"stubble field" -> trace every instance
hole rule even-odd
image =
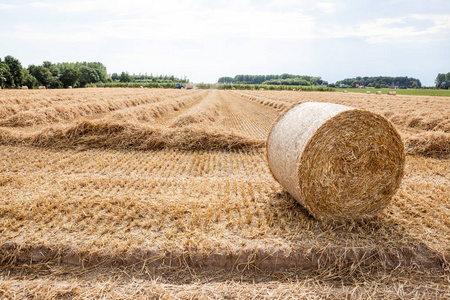
[[[0,91],[0,298],[174,298],[357,298],[442,299],[450,297],[450,98],[440,97],[370,95],[349,93],[135,89],[75,89],[71,90]],[[276,117],[291,105],[306,101],[332,102],[375,112],[391,120],[402,136],[407,152],[405,175],[401,187],[386,210],[376,219],[359,223],[327,224],[316,221],[271,177],[265,157],[265,140]]]

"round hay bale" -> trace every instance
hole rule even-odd
[[[28,90],[28,86],[22,86],[21,89],[24,90]]]
[[[376,93],[377,95],[381,95],[383,93],[381,91],[377,91]]]
[[[282,115],[273,126],[267,141],[267,157],[270,170],[277,181],[301,204],[317,219],[325,221],[343,221],[352,219],[356,220],[374,217],[387,206],[400,185],[404,170],[405,158],[404,146],[400,136],[391,123],[380,115],[337,104],[307,102],[293,107]]]
[[[371,94],[371,92],[369,91],[367,91],[366,94]]]

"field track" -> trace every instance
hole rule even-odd
[[[450,297],[450,98],[323,93],[250,91],[188,91],[151,89],[74,89],[63,91],[0,91],[0,279],[0,298],[144,298],[149,297],[210,298],[365,298],[444,299]],[[266,163],[264,144],[273,122],[285,108],[306,101],[327,101],[369,110],[389,118],[402,135],[408,151],[406,173],[400,189],[385,212],[378,219],[356,224],[324,224],[313,219],[271,176]]]

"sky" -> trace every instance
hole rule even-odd
[[[319,76],[330,83],[343,79],[359,76],[406,76],[420,79],[423,86],[432,86],[438,73],[450,73],[450,0],[337,0],[333,1],[293,0],[213,0],[157,0],[77,0],[71,1],[57,0],[0,0],[0,58],[11,55],[19,59],[24,67],[33,64],[38,65],[45,61],[57,62],[98,61],[104,64],[110,74],[125,71],[131,74],[142,74],[186,76],[192,82],[215,83],[219,77],[241,74],[263,75],[288,73],[302,75]]]

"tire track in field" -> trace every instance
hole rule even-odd
[[[220,91],[219,95],[222,101],[222,108],[220,125],[226,128],[231,128],[241,132],[242,134],[257,138],[265,139],[269,134],[272,124],[280,112],[277,110],[240,97],[228,91]]]

